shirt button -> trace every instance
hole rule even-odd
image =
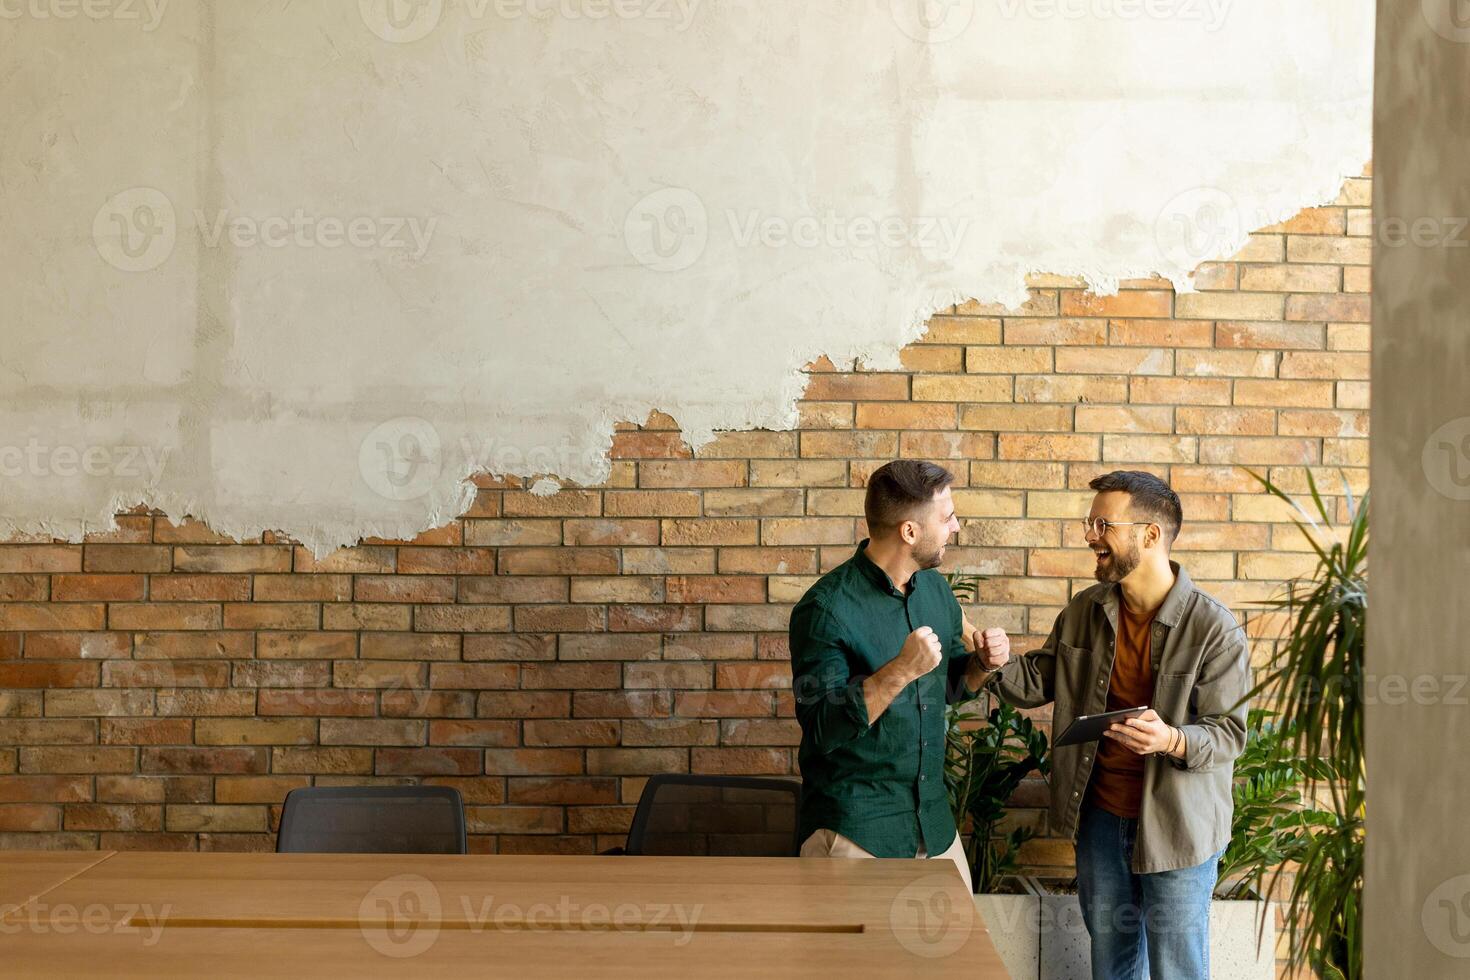
[[[923,774],[922,773],[919,777],[920,781],[924,781],[927,777]]]
[[[1079,792],[1075,791],[1074,791],[1073,795],[1072,793],[1073,798],[1077,798]]]

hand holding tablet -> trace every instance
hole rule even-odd
[[[1149,710],[1148,705],[1099,714],[1078,716],[1054,743],[1054,747],[1085,743],[1100,740],[1110,725],[1120,723],[1128,719],[1139,717]]]

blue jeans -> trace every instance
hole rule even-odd
[[[1209,980],[1208,935],[1209,908],[1222,851],[1201,864],[1188,868],[1148,874],[1133,874],[1130,869],[1138,821],[1119,817],[1088,803],[1082,807],[1076,845],[1079,897],[1085,925],[1091,938],[1093,980],[1147,980],[1151,975],[1162,980]]]

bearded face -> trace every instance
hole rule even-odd
[[[1098,540],[1090,545],[1097,558],[1094,574],[1098,581],[1107,584],[1120,582],[1138,567],[1142,559],[1141,549],[1132,535],[1125,536],[1118,533],[1121,528],[1107,535],[1105,540]]]
[[[913,560],[919,569],[931,569],[941,565],[950,533],[946,527],[939,530],[927,527],[925,535],[915,542],[911,550]]]

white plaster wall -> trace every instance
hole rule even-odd
[[[1360,0],[314,0],[0,0],[0,531],[77,537],[137,502],[203,518],[227,534],[282,530],[322,553],[366,535],[408,536],[458,515],[473,496],[465,476],[478,470],[594,482],[604,476],[612,423],[667,410],[697,445],[719,428],[792,427],[802,364],[821,354],[889,366],[934,309],[970,297],[1017,303],[1027,270],[1082,274],[1103,291],[1125,277],[1161,272],[1183,289],[1198,262],[1231,254],[1249,231],[1327,199],[1369,159],[1373,3]]]

